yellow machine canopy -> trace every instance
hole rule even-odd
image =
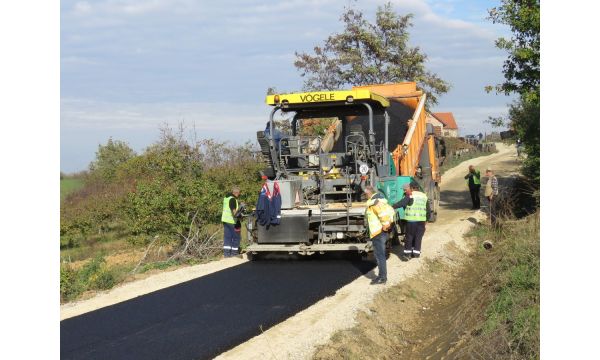
[[[390,103],[386,98],[382,96],[365,89],[356,89],[358,90],[338,91],[321,91],[301,93],[282,94],[268,95],[266,98],[266,103],[273,106],[280,105],[282,106],[307,105],[319,103],[351,103],[357,100],[367,100],[374,101],[385,107],[389,107]]]

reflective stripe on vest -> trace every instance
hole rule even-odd
[[[366,211],[366,215],[369,234],[369,238],[373,238],[378,235],[382,232],[382,225],[377,216],[371,207],[369,207]]]
[[[381,233],[383,229],[382,223],[386,225],[390,224],[394,221],[395,211],[387,202],[387,199],[377,199],[377,205],[375,205],[375,199],[368,200],[367,204],[367,208],[365,214],[370,238],[373,238]]]
[[[415,191],[412,194],[413,201],[412,205],[406,207],[405,212],[405,221],[426,221],[426,212],[427,198],[426,194],[421,192]]]
[[[229,206],[230,199],[234,198],[235,199],[233,196],[228,196],[230,197],[225,197],[223,201],[223,208],[221,221],[225,223],[233,224],[237,223],[233,216],[233,214]],[[236,201],[236,205],[235,209],[237,213],[238,204],[237,200],[237,198]]]

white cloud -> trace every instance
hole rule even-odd
[[[97,65],[101,64],[97,61],[88,58],[75,56],[69,56],[65,57],[61,57],[61,64],[64,65]]]
[[[92,7],[90,3],[86,1],[78,1],[74,6],[74,12],[81,15],[83,14],[87,14],[91,13],[92,9]]]
[[[80,1],[74,4],[71,12],[76,15],[91,15],[102,16],[106,14],[142,15],[150,13],[154,13],[168,8],[180,6],[184,4],[190,5],[192,2],[184,0],[175,1],[171,0],[110,0],[95,2],[93,6],[87,1]]]
[[[230,103],[204,103],[200,102],[180,103],[115,103],[72,98],[61,100],[61,126],[69,128],[90,129],[155,129],[166,122],[172,125],[182,122],[192,125],[199,130],[208,132],[213,131],[225,131],[246,133],[251,134],[266,123],[270,109],[267,105],[250,105]]]
[[[506,58],[505,56],[481,56],[483,57],[463,58],[457,58],[435,57],[431,57],[428,59],[429,65],[438,68],[442,68],[445,66],[486,66],[490,65],[497,68],[500,68]]]

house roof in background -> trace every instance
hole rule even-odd
[[[448,129],[458,129],[458,127],[454,118],[453,114],[450,112],[441,112],[437,113],[433,113],[432,115],[441,122],[443,123],[445,128]]]

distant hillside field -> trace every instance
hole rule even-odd
[[[61,200],[63,199],[69,194],[83,187],[84,184],[82,179],[72,178],[66,178],[61,180],[60,185],[60,190]]]

